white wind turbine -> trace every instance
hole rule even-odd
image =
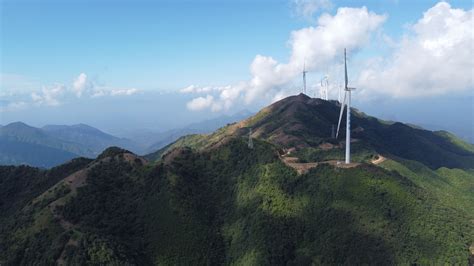
[[[329,76],[327,75],[325,75],[321,80],[320,97],[321,99],[328,100],[329,81]]]
[[[303,93],[306,94],[306,74],[307,72],[305,66],[305,61],[304,59],[304,64],[302,73],[303,79]]]
[[[351,91],[356,89],[348,87],[347,62],[346,64],[346,49],[344,49],[344,63],[345,79],[344,98],[341,104],[341,107],[339,119],[336,135],[336,139],[337,139],[339,131],[343,113],[345,105],[347,105],[346,126],[346,142],[345,159],[345,163],[348,164],[350,163],[350,113],[351,95]],[[346,102],[347,99],[347,104]]]

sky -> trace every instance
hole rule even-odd
[[[414,1],[396,0],[374,1],[300,0],[149,1],[73,0],[0,0],[0,125],[19,120],[33,125],[85,123],[121,136],[140,129],[162,131],[199,121],[245,110],[254,111],[284,97],[300,93],[302,86],[301,72],[304,66],[308,72],[308,96],[319,96],[321,77],[329,75],[329,97],[336,100],[342,79],[343,48],[348,48],[349,85],[357,88],[353,95],[353,106],[369,114],[386,119],[418,124],[427,128],[449,130],[474,143],[474,22],[472,1]]]

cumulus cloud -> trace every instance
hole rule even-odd
[[[460,92],[473,89],[474,52],[473,9],[467,11],[453,8],[446,2],[440,2],[425,12],[422,18],[409,28],[410,34],[405,35],[395,48],[392,55],[387,59],[371,60],[361,72],[356,85],[363,89],[364,94],[383,94],[395,97],[413,97],[433,95],[438,95],[455,92]]]
[[[212,106],[214,100],[213,96],[209,95],[205,96],[207,97],[198,97],[194,99],[187,103],[187,108],[190,110],[196,111],[208,108]]]
[[[60,98],[64,95],[66,88],[63,84],[56,84],[50,87],[44,86],[43,86],[40,93],[32,92],[31,97],[34,103],[38,105],[54,106],[61,105]]]
[[[141,91],[136,88],[131,88],[104,86],[98,84],[89,78],[86,73],[81,73],[73,80],[71,84],[67,85],[57,83],[49,86],[42,86],[38,84],[30,82],[26,77],[20,75],[0,73],[0,112],[6,112],[19,110],[33,106],[58,106],[74,98],[79,98],[84,97],[93,98],[109,96],[117,97],[121,96],[124,97],[136,94]]]
[[[93,86],[92,82],[89,81],[86,74],[84,73],[82,73],[74,80],[72,88],[77,97],[81,97],[84,92],[85,91],[92,88]]]
[[[91,81],[85,73],[81,73],[74,81],[72,85],[72,90],[79,99],[82,95],[86,95],[94,98],[96,97],[109,96],[107,95],[114,96],[127,96],[135,94],[139,92],[139,90],[135,88],[116,88],[104,86],[98,86],[95,82]]]
[[[288,63],[280,63],[270,56],[257,55],[249,67],[252,77],[249,81],[242,82],[236,85],[229,86],[221,89],[219,97],[211,99],[212,103],[206,106],[216,111],[229,108],[237,100],[242,100],[248,104],[259,98],[273,99],[278,93],[283,96],[282,88],[286,87],[302,72],[304,61],[308,70],[321,70],[337,56],[341,55],[344,47],[350,51],[363,47],[370,39],[373,32],[377,30],[386,19],[386,15],[381,15],[368,11],[366,7],[358,8],[350,8],[344,7],[338,9],[334,16],[326,13],[320,16],[316,27],[309,27],[298,30],[292,32],[288,43],[291,49]],[[183,89],[187,92],[195,92],[194,86]]]

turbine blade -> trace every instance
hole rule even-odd
[[[342,116],[343,114],[346,101],[346,96],[347,92],[344,93],[344,98],[341,104],[340,114],[338,124],[336,135],[336,139],[337,139],[340,128],[341,120],[342,120]]]
[[[345,76],[345,88],[347,91],[348,83],[347,67],[346,58],[346,49],[344,49],[344,60]]]

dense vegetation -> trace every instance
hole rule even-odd
[[[67,176],[83,168],[93,160],[82,158],[77,158],[63,165],[53,168],[48,171],[26,166],[0,166],[0,213],[2,213],[0,219],[5,217],[14,211],[22,208],[29,202],[38,196],[58,182]]]
[[[306,139],[311,129],[298,126],[279,131],[278,123],[303,123],[305,118],[297,118],[282,111],[286,119],[267,120],[270,112],[266,109],[242,124],[229,125],[210,135],[195,135],[181,139],[150,157],[160,157],[157,161],[146,164],[139,158],[120,148],[109,148],[94,161],[83,159],[47,171],[28,167],[0,167],[1,216],[0,233],[0,265],[49,264],[178,265],[227,264],[250,265],[353,265],[370,264],[465,265],[474,260],[468,248],[474,248],[474,170],[469,163],[473,155],[470,145],[444,133],[433,133],[403,125],[382,123],[355,112],[357,126],[365,129],[353,132],[358,140],[353,146],[353,159],[360,163],[351,169],[322,164],[301,175],[280,160],[281,149],[299,146],[292,155],[304,162],[342,159],[343,148],[324,131],[310,141]],[[403,146],[411,145],[425,152],[440,149],[441,162],[430,154],[423,156]],[[253,126],[256,133],[253,150],[247,147],[248,125]],[[390,130],[401,130],[384,145],[379,134],[389,134]],[[320,101],[316,106],[330,118],[332,107],[325,108],[325,101]],[[382,153],[388,159],[377,165],[370,164],[371,160]],[[64,178],[72,173],[78,181],[85,174],[85,184]],[[320,148],[321,143],[333,143],[332,149]],[[296,115],[307,107],[303,104],[297,108]],[[283,111],[291,108],[280,102]],[[409,134],[414,140],[413,144],[408,141]]]
[[[318,145],[325,143],[343,143],[345,134],[345,124],[341,125],[339,140],[334,140],[331,135],[333,126],[337,126],[340,107],[337,102],[310,98],[305,95],[301,94],[297,96],[290,96],[263,109],[254,116],[239,123],[226,126],[209,135],[191,135],[180,139],[174,143],[148,156],[150,160],[155,160],[168,151],[176,147],[188,146],[198,149],[207,149],[225,141],[228,137],[239,136],[246,137],[251,127],[254,137],[267,141],[280,148],[291,148],[295,147],[304,152],[304,161],[319,158],[340,158],[341,151],[329,151],[330,155],[326,152],[321,155]],[[443,167],[468,169],[474,167],[474,145],[468,143],[445,131],[434,132],[399,123],[386,122],[352,109],[352,138],[360,141],[361,145],[355,144],[354,147],[365,149],[364,156],[374,153],[390,155],[420,162],[432,169]],[[343,121],[346,117],[344,112]]]
[[[4,263],[9,264],[11,256],[25,247],[36,247],[35,255],[26,252],[15,258],[26,257],[38,262],[56,261],[63,252],[66,263],[88,264],[127,263],[144,265],[149,264],[239,264],[246,265],[277,264],[394,264],[407,263],[430,264],[467,264],[469,244],[474,243],[474,230],[471,192],[474,187],[472,172],[460,170],[460,174],[446,168],[434,171],[418,163],[419,169],[412,164],[391,160],[384,163],[384,169],[366,164],[350,169],[340,169],[322,165],[301,176],[279,161],[275,147],[257,140],[253,150],[249,150],[244,140],[237,138],[211,152],[197,153],[190,149],[181,149],[155,166],[142,166],[124,160],[119,154],[113,153],[115,159],[98,162],[88,173],[87,185],[80,188],[61,210],[65,219],[76,226],[70,230],[62,229],[53,218],[45,218],[42,230],[37,229],[38,221],[19,218],[28,214],[25,210],[15,217],[17,223],[25,223],[12,228],[18,232],[40,230],[29,237],[17,249],[7,248]],[[64,191],[36,207],[28,215],[45,216],[45,204],[68,193]],[[77,245],[65,245],[70,238],[77,241]],[[423,171],[430,171],[436,177],[427,178]],[[452,182],[450,186],[441,185],[447,178]],[[455,192],[466,196],[451,196]]]

